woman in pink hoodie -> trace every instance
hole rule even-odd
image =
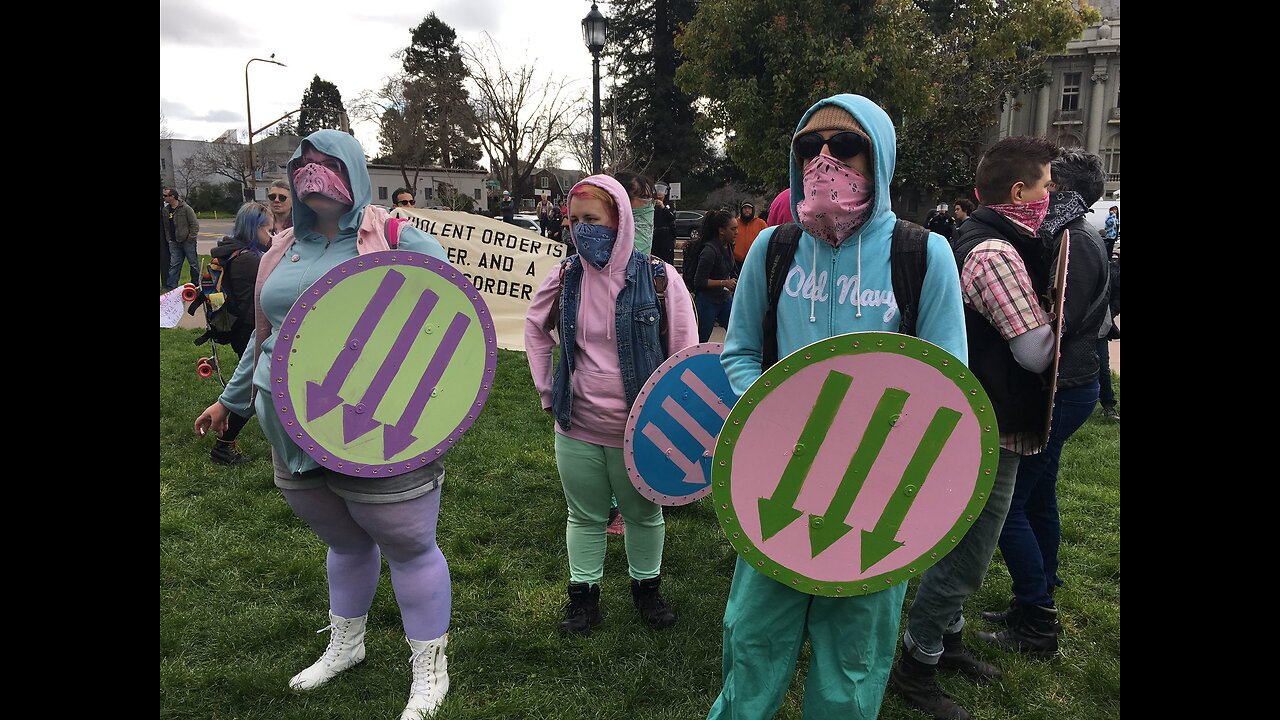
[[[587,636],[601,621],[599,598],[606,546],[606,526],[612,493],[627,524],[626,545],[633,603],[644,620],[656,630],[674,624],[676,617],[659,592],[665,528],[661,507],[642,497],[630,482],[623,460],[623,434],[629,411],[644,382],[668,356],[697,342],[697,326],[692,301],[674,266],[634,250],[634,223],[626,190],[610,176],[595,175],[578,182],[570,192],[568,210],[571,237],[579,253],[555,268],[536,291],[526,318],[525,343],[533,379],[544,409],[555,417],[555,452],[568,507],[566,538],[570,566],[569,599],[560,633]],[[558,364],[551,362],[557,327],[561,352]]]

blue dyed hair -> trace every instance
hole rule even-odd
[[[233,233],[235,238],[246,245],[250,251],[260,255],[264,250],[258,243],[258,230],[267,223],[269,216],[267,209],[262,203],[251,201],[242,205],[236,216]]]

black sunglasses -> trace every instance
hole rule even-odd
[[[868,151],[870,147],[867,139],[861,134],[851,131],[839,132],[828,139],[824,140],[820,132],[814,131],[798,137],[794,142],[794,148],[797,155],[801,160],[807,160],[820,154],[822,148],[825,144],[835,158],[851,158]]]
[[[282,194],[270,194],[270,192],[267,196],[269,200],[282,202],[288,200],[290,196]]]
[[[416,201],[412,199],[408,200],[401,200],[396,202],[396,205],[401,206],[416,206]]]

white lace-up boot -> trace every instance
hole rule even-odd
[[[326,650],[316,662],[292,678],[289,683],[291,689],[303,691],[313,689],[327,682],[340,673],[363,661],[366,654],[364,643],[367,615],[354,618],[345,618],[329,612],[330,624],[316,633],[331,631],[331,636]]]
[[[413,651],[410,660],[413,671],[413,680],[408,703],[399,720],[420,720],[431,716],[442,702],[449,689],[449,679],[447,671],[447,658],[445,652],[449,635],[446,633],[440,637],[432,640],[422,641],[408,639],[408,643]]]

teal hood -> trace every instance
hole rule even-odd
[[[321,152],[341,160],[346,168],[351,184],[351,193],[354,203],[351,209],[342,216],[339,223],[339,236],[354,236],[361,222],[364,210],[372,201],[371,183],[363,148],[352,135],[338,130],[321,129],[306,137],[295,151],[289,162],[288,171],[291,193],[295,200],[293,204],[293,219],[295,232],[299,237],[311,231],[315,224],[316,214],[298,197],[293,180],[294,161],[300,158],[308,144]]]
[[[822,106],[835,105],[849,112],[865,130],[872,143],[872,168],[874,176],[875,194],[872,213],[861,230],[864,235],[873,236],[885,227],[891,228],[896,219],[891,207],[890,186],[896,163],[896,131],[887,113],[875,103],[862,96],[851,94],[840,94],[817,102],[806,112],[797,125],[795,133],[804,128],[813,114]],[[790,153],[790,172],[791,206],[793,217],[800,218],[795,206],[804,197],[803,184],[803,168],[796,157],[793,146]]]

